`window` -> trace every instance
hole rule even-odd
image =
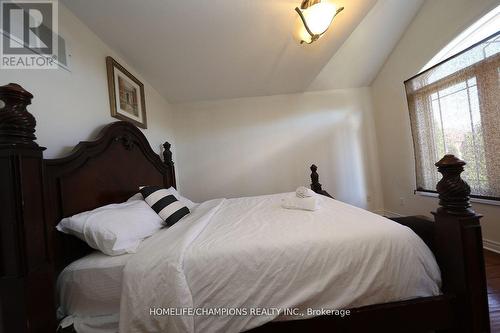
[[[433,164],[445,154],[454,154],[468,163],[462,176],[470,184],[473,197],[500,200],[500,31],[469,48],[421,73],[405,82],[415,151],[416,179],[417,191],[433,192],[440,177]]]

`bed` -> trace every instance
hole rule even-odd
[[[437,165],[444,178],[438,186],[441,207],[436,211],[431,236],[435,246],[432,251],[424,244],[431,240],[419,238],[412,230],[384,218],[329,198],[319,183],[316,168],[312,168],[312,189],[323,195],[323,208],[315,215],[281,216],[290,213],[276,208],[281,196],[213,200],[200,204],[189,217],[192,223],[180,223],[147,239],[136,254],[114,265],[104,264],[83,241],[56,231],[54,227],[64,217],[108,204],[122,202],[134,194],[141,185],[152,184],[175,188],[175,171],[168,142],[164,145],[163,161],[154,152],[140,130],[127,122],[115,122],[103,128],[96,140],[79,143],[67,157],[53,160],[43,159],[40,148],[34,141],[35,124],[26,109],[32,97],[18,85],[0,86],[0,97],[6,105],[0,115],[0,124],[11,124],[7,131],[0,130],[0,140],[12,142],[8,150],[18,159],[25,154],[40,160],[39,169],[18,169],[18,173],[33,186],[42,186],[43,196],[25,196],[22,204],[38,208],[43,213],[44,245],[48,250],[48,269],[53,277],[51,291],[55,290],[57,275],[60,294],[68,293],[68,285],[60,287],[87,268],[87,277],[95,276],[96,261],[105,267],[110,281],[121,276],[120,323],[122,332],[159,331],[167,329],[171,331],[216,331],[295,332],[312,331],[362,332],[366,331],[417,332],[436,330],[455,332],[489,332],[489,323],[481,233],[478,215],[468,208],[468,186],[459,177],[465,163],[452,156],[445,156]],[[307,309],[307,307],[350,310],[350,314],[345,316],[317,313],[308,315],[267,313],[256,316],[226,316],[218,320],[180,316],[166,320],[164,316],[144,316],[144,307],[201,307],[206,305],[248,308],[254,306]],[[84,304],[81,316],[95,316],[107,311],[108,318],[101,324],[113,331],[116,324],[116,283],[114,296],[103,301],[101,306]],[[237,292],[238,280],[245,286],[255,286],[246,297],[227,296]],[[65,304],[64,314],[81,311],[73,307],[77,298]],[[45,326],[55,322],[56,311],[44,315]],[[227,280],[218,268],[228,263],[231,279]],[[182,270],[168,271],[179,262],[186,263]],[[238,219],[242,211],[255,212],[244,218]],[[49,309],[53,307],[50,297],[43,296]],[[158,292],[158,277],[166,288]],[[255,229],[260,230],[256,237],[246,237]],[[171,251],[160,252],[166,243]],[[38,282],[33,280],[33,290],[37,290]],[[298,252],[297,244],[307,244]],[[280,237],[282,230],[286,230],[287,237]],[[252,283],[244,284],[245,278],[250,278]],[[263,277],[263,281],[255,281],[258,275]],[[316,294],[304,296],[304,291]],[[104,290],[113,290],[104,284]]]
[[[96,326],[99,321],[107,328],[111,324],[104,320],[103,313],[116,319],[121,311],[120,332],[239,332],[254,328],[271,321],[312,318],[319,309],[336,309],[343,310],[376,303],[404,300],[417,297],[440,295],[440,272],[434,257],[422,240],[409,229],[377,215],[326,197],[322,198],[322,208],[314,212],[282,209],[280,203],[289,193],[255,197],[210,200],[200,204],[179,223],[144,240],[140,249],[136,254],[105,258],[95,253],[74,262],[64,269],[60,276],[61,304],[69,318],[65,319],[66,324],[76,321],[77,331],[84,332],[83,327]],[[150,315],[150,311],[157,312],[172,308],[205,310],[232,309],[246,315],[180,316]],[[254,315],[258,308],[297,312],[289,314],[273,312]]]

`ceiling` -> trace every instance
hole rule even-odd
[[[425,0],[378,0],[375,5],[360,23],[341,47],[323,68],[308,88],[309,91],[361,87],[370,86],[388,57]]]
[[[346,9],[336,17],[332,26],[321,40],[311,45],[299,45],[293,37],[298,21],[294,8],[299,4],[301,0],[146,0],[63,0],[64,4],[111,47],[119,53],[152,85],[171,103],[292,93],[365,85],[371,81],[378,71],[424,0],[330,0]]]

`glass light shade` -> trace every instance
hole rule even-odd
[[[311,41],[311,37],[305,28],[302,22],[298,17],[297,19],[296,28],[295,30],[294,37],[298,44],[299,43],[303,42],[310,43]]]
[[[335,5],[327,1],[322,1],[324,2],[317,3],[306,9],[302,10],[302,12],[307,23],[309,28],[313,34],[321,34],[325,32],[328,28],[334,17],[337,9]]]

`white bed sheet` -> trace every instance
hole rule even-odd
[[[120,315],[120,332],[240,332],[263,324],[271,320],[304,319],[315,315],[281,316],[277,313],[257,316],[159,316],[150,314],[151,309],[188,308],[237,308],[241,309],[262,308],[285,308],[344,309],[366,305],[440,294],[440,272],[433,255],[421,239],[408,228],[370,212],[327,198],[322,199],[322,208],[313,212],[282,209],[280,203],[285,194],[235,199],[220,199],[204,202],[193,212],[168,230],[162,230],[152,236],[148,243],[128,262],[124,270]]]
[[[70,263],[60,274],[57,281],[57,288],[59,301],[58,318],[68,317],[63,321],[65,325],[73,324],[78,333],[103,332],[117,332],[123,272],[125,265],[133,254],[126,254],[118,256],[109,256],[97,251]]]

